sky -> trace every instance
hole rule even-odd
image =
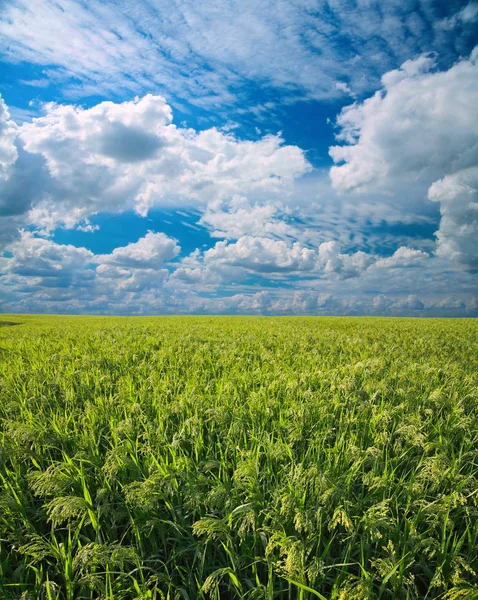
[[[352,315],[478,317],[478,0],[202,0],[2,0],[0,7],[0,311],[5,313]]]

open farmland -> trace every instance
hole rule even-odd
[[[186,317],[120,318],[1,315],[0,340],[0,597],[30,599],[249,598],[404,599],[423,598],[478,599],[478,322],[473,320],[338,318]]]

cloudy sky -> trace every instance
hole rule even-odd
[[[167,0],[3,0],[0,4],[0,306],[2,312],[133,314],[196,313],[258,314],[340,314],[442,316],[478,316],[478,0]]]

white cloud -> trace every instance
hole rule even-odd
[[[103,102],[88,109],[70,105],[47,104],[44,108],[46,114],[20,126],[10,120],[4,102],[0,101],[0,215],[29,214],[23,223],[36,225],[45,232],[59,226],[89,228],[88,217],[98,212],[119,212],[133,209],[144,216],[154,206],[208,205],[217,207],[238,194],[246,194],[265,205],[272,197],[283,198],[290,194],[293,181],[312,169],[299,147],[284,144],[280,136],[268,135],[256,141],[244,141],[214,128],[197,131],[172,124],[172,110],[162,97],[149,95],[124,103]],[[275,228],[284,228],[276,223]]]
[[[386,296],[382,294],[374,298],[372,306],[372,314],[399,316],[412,315],[412,316],[421,315],[426,316],[429,312],[429,308],[416,294],[411,294],[402,297],[390,296]],[[430,314],[433,315],[433,310]]]
[[[238,267],[250,271],[262,273],[309,271],[314,269],[316,255],[314,250],[306,248],[297,242],[291,244],[284,241],[263,237],[243,236],[233,243],[223,242],[217,242],[215,246],[204,253],[204,260],[205,264],[218,263]]]
[[[121,293],[160,286],[169,274],[164,267],[165,262],[177,256],[180,250],[175,240],[162,233],[149,232],[136,242],[123,247],[115,248],[111,254],[96,255],[87,249],[70,245],[58,244],[51,240],[36,236],[30,232],[22,231],[19,239],[7,246],[13,257],[4,259],[4,271],[8,284],[17,283],[30,292],[37,287],[40,291],[42,287],[53,288],[80,287],[87,289],[92,296],[102,295],[109,289],[104,286],[110,284]]]
[[[214,306],[219,308],[221,312],[229,312],[243,314],[322,314],[327,312],[340,314],[344,312],[346,304],[328,294],[306,291],[264,290],[252,293],[238,293],[205,303],[206,309],[214,312]]]
[[[476,22],[478,19],[478,3],[473,1],[466,6],[458,13],[460,20],[466,23],[472,22]]]
[[[468,59],[459,62],[447,71],[432,72],[433,60],[431,56],[422,56],[415,60],[404,63],[400,69],[385,74],[382,78],[383,88],[370,98],[361,103],[356,103],[343,109],[337,120],[340,131],[338,138],[348,144],[330,147],[330,154],[336,163],[343,163],[331,168],[330,173],[333,187],[341,192],[391,190],[398,182],[413,181],[422,178],[432,180],[462,168],[474,165],[478,160],[478,47]]]
[[[78,248],[71,245],[60,245],[50,240],[38,237],[27,231],[22,231],[20,238],[8,247],[14,257],[8,259],[6,272],[12,275],[33,279],[40,287],[44,285],[54,287],[69,287],[82,281],[83,283],[92,277],[93,273],[86,270],[87,265],[94,259],[93,253],[84,248]]]
[[[446,30],[451,30],[455,28],[460,25],[464,25],[478,21],[478,2],[472,1],[455,14],[450,17],[444,19],[439,22],[438,26]]]
[[[349,253],[342,252],[339,244],[334,241],[324,242],[315,247],[309,248],[300,243],[269,237],[244,235],[233,242],[227,241],[217,242],[214,247],[202,253],[197,250],[181,262],[172,277],[191,284],[209,283],[213,284],[245,278],[246,273],[287,277],[291,274],[344,280],[359,277],[363,274],[378,269],[408,268],[421,265],[430,257],[426,252],[406,247],[400,247],[392,256],[385,258],[360,251]]]
[[[406,310],[419,311],[424,308],[424,303],[415,295],[411,294],[406,297],[398,299],[390,307],[401,310]]]
[[[150,269],[152,270],[161,268],[165,262],[177,256],[180,252],[180,248],[175,240],[162,233],[154,233],[150,231],[142,238],[136,242],[127,245],[123,247],[115,248],[111,254],[98,256],[98,262],[113,265],[119,267],[139,269]]]
[[[343,278],[356,277],[374,263],[374,257],[361,251],[351,254],[341,253],[339,243],[332,241],[322,243],[318,249],[318,264],[326,275],[334,275]]]
[[[254,142],[240,139],[233,124],[201,131],[173,124],[171,108],[162,96],[151,94],[123,103],[103,102],[86,109],[79,106],[46,104],[43,116],[16,126],[4,106],[0,102],[0,210],[7,216],[0,220],[0,237],[10,244],[2,262],[0,281],[10,298],[32,298],[18,307],[52,307],[56,301],[72,310],[124,312],[219,310],[306,314],[349,313],[425,314],[430,309],[470,314],[475,310],[467,299],[477,284],[464,269],[451,272],[449,259],[476,270],[477,260],[477,218],[478,87],[476,51],[446,71],[438,72],[434,54],[422,55],[383,75],[380,92],[343,110],[338,120],[340,144],[330,150],[338,164],[331,171],[333,187],[312,190],[320,176],[301,177],[312,169],[302,149],[286,144],[280,135],[267,135]],[[151,39],[137,40],[132,13],[115,23],[116,34],[105,25],[99,31],[97,17],[111,14],[108,5],[88,5],[69,0],[69,14],[59,13],[64,2],[9,0],[18,21],[0,25],[0,46],[8,40],[10,50],[27,40],[18,57],[38,50],[37,61],[48,61],[65,44],[64,33],[85,23],[76,47],[60,59],[62,69],[79,74],[79,80],[90,92],[97,84],[139,90],[146,83],[153,90],[160,79],[171,83],[177,73],[177,89],[194,99],[209,94],[205,101],[224,102],[231,82],[254,77],[284,88],[284,99],[359,92],[364,69],[358,66],[352,80],[334,68],[333,51],[328,55],[311,32],[304,50],[299,26],[284,33],[290,46],[267,64],[283,18],[308,14],[305,5],[285,6],[270,21],[231,22],[215,48],[212,25],[224,9],[209,17],[202,8],[182,3],[179,26],[191,29],[190,46],[165,35],[151,52]],[[95,226],[87,218],[100,211],[120,212],[132,209],[145,216],[152,207],[195,207],[199,225],[225,240],[181,258],[179,242],[161,233],[150,232],[139,240],[101,255],[41,238],[60,225],[90,232]],[[414,242],[414,230],[400,235],[383,230],[383,221],[403,224],[437,222],[438,206],[441,214],[436,254],[432,254],[431,239]],[[165,46],[176,67],[198,55],[200,42],[206,40],[202,52],[217,68],[215,73],[192,61],[186,79],[165,59],[154,62]],[[50,18],[69,21],[49,47],[44,29],[34,33],[30,22],[37,13],[48,31]],[[242,28],[264,40],[263,50],[253,57],[243,38],[232,39]],[[320,80],[320,68],[310,75],[302,66],[317,64],[308,55],[311,48],[327,76]],[[24,232],[13,244],[14,227],[36,225],[36,235]],[[157,66],[158,80],[146,80],[144,64]],[[142,10],[157,9],[143,2],[138,18],[150,29],[157,16],[145,23]],[[119,64],[131,69],[135,58],[139,68],[123,80]],[[338,192],[366,192],[365,201],[351,195],[343,201]],[[424,208],[415,192],[429,189],[429,201]],[[357,39],[371,33],[372,24],[361,23]],[[399,56],[400,34],[386,48]],[[246,1],[243,14],[255,13],[257,4]],[[442,300],[452,287],[457,293],[452,301]],[[265,277],[275,282],[265,290],[260,287]],[[373,42],[364,51],[368,61],[373,50]],[[387,62],[377,59],[377,74]],[[406,26],[420,31],[419,21]],[[105,83],[105,74],[111,67],[111,80]],[[351,21],[345,21],[344,30],[351,31]],[[266,101],[258,112],[272,108]],[[393,30],[391,18],[385,29]],[[328,23],[320,21],[324,33]],[[385,202],[379,194],[390,194]]]
[[[393,305],[393,300],[389,299],[385,294],[379,294],[373,298],[372,306],[375,312],[379,314],[384,314],[390,307],[392,303]]]
[[[374,265],[374,268],[403,268],[422,265],[424,260],[428,260],[429,256],[426,252],[404,246],[396,250],[392,256],[377,260]]]
[[[342,82],[337,82],[335,86],[337,90],[344,93],[345,94],[350,96],[355,97],[355,95],[346,83]]]
[[[431,185],[428,192],[429,199],[439,203],[442,216],[437,234],[437,254],[474,269],[478,269],[478,167],[472,167],[447,176]]]
[[[17,125],[10,119],[10,115],[7,107],[2,97],[0,95],[0,179],[7,179],[10,171],[10,167],[14,164],[18,157],[18,153],[14,143],[17,132]]]
[[[335,244],[326,243],[305,254],[301,246],[267,238],[239,240],[235,243],[219,242],[208,256],[198,251],[180,262],[167,262],[176,255],[176,243],[162,234],[148,234],[136,242],[115,250],[108,255],[96,255],[84,248],[59,244],[23,231],[20,240],[10,244],[8,254],[1,259],[0,290],[3,310],[19,312],[75,312],[131,314],[154,313],[222,312],[268,314],[338,314],[453,315],[472,316],[477,314],[476,280],[467,272],[444,273],[440,258],[430,257],[426,272],[410,267],[419,255],[409,248],[398,251],[390,268],[372,269],[379,257],[364,258],[364,253],[342,254]],[[276,285],[264,289],[248,277],[246,283],[241,283],[241,275],[269,273],[275,274]],[[371,296],[372,290],[381,290],[382,294]],[[414,291],[419,287],[421,291],[418,298]],[[450,288],[455,290],[453,296],[448,295]],[[292,287],[288,275],[294,278]],[[254,257],[261,257],[261,264]]]
[[[342,192],[390,192],[404,182],[416,181],[429,188],[428,199],[440,203],[441,220],[437,234],[437,254],[473,269],[478,263],[478,246],[477,242],[478,222],[477,212],[478,166],[478,46],[469,58],[461,60],[447,71],[433,72],[433,60],[431,56],[424,56],[406,63],[399,69],[382,76],[383,89],[367,100],[344,109],[338,118],[338,125],[342,128],[338,137],[349,145],[330,147],[330,153],[336,163],[345,162],[331,168],[330,175],[334,188]],[[407,201],[396,199],[405,210]]]
[[[321,293],[313,291],[295,291],[287,294],[282,293],[271,305],[272,312],[279,314],[308,314],[312,315],[321,314],[343,314],[348,300],[341,300],[333,296],[329,293]]]
[[[439,301],[423,299],[414,294],[398,296],[381,294],[372,298],[357,293],[345,296],[322,293],[315,291],[300,291],[276,289],[251,293],[240,293],[218,298],[204,300],[200,307],[207,312],[226,312],[242,314],[258,314],[281,315],[285,314],[310,315],[377,315],[400,316],[448,316],[452,314],[463,316],[471,316],[476,315],[477,307],[476,300],[473,296],[459,297],[455,296],[443,298]]]
[[[163,90],[201,105],[232,104],[241,87],[252,80],[281,88],[285,94],[302,97],[329,98],[343,93],[334,85],[338,82],[357,90],[370,89],[382,72],[429,48],[436,48],[441,44],[453,55],[453,45],[443,38],[443,28],[434,27],[444,7],[437,8],[425,0],[397,2],[359,2],[351,10],[349,4],[333,0],[311,3],[306,0],[291,2],[236,0],[227,3],[174,0],[170,2],[123,0],[113,3],[89,3],[78,0],[7,0],[0,16],[0,52],[12,62],[27,61],[43,66],[46,76],[52,79],[70,80],[66,90],[78,96],[123,91],[140,94],[144,89]],[[470,23],[469,8],[460,12],[462,24]],[[459,48],[462,32],[457,31],[455,44]]]
[[[226,309],[236,311],[240,313],[257,313],[262,314],[269,311],[273,304],[270,294],[266,290],[252,294],[238,294],[225,298],[222,302]]]
[[[295,234],[296,230],[283,219],[286,217],[276,204],[269,202],[258,204],[253,204],[243,196],[235,195],[229,202],[211,203],[199,222],[210,229],[210,236],[215,237],[222,237],[230,239],[237,239],[245,235],[259,236],[263,235],[286,236]]]
[[[108,261],[96,267],[97,284],[104,294],[104,286],[111,290],[116,297],[117,301],[124,303],[128,297],[126,294],[133,292],[137,293],[153,289],[161,288],[168,277],[169,273],[167,269],[138,267],[129,267],[127,268],[109,265]]]
[[[434,307],[439,308],[454,310],[459,310],[466,309],[468,305],[466,301],[462,298],[455,296],[448,296],[438,301],[433,304]]]

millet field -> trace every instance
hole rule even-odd
[[[206,317],[70,317],[0,315],[0,598],[7,600],[246,599],[355,600],[437,598],[453,600],[478,599],[478,320],[430,319]]]

